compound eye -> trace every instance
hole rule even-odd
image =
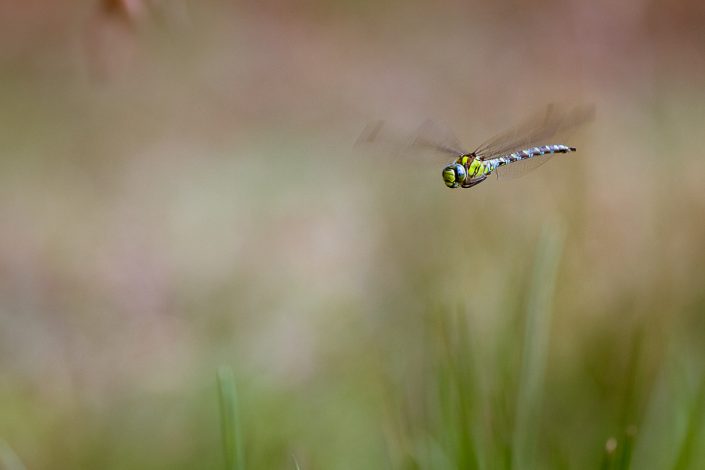
[[[452,188],[456,188],[460,185],[457,179],[457,174],[456,170],[455,165],[449,165],[443,169],[442,175],[445,183],[447,187]]]
[[[467,173],[463,165],[457,164],[455,164],[454,169],[456,182],[460,184],[462,184],[465,180],[467,176]]]

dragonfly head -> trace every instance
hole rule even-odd
[[[452,188],[456,188],[465,182],[467,176],[467,172],[464,166],[458,163],[452,163],[444,168],[442,174],[445,183],[447,187]]]

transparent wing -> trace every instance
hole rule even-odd
[[[479,146],[474,153],[482,160],[486,160],[528,148],[554,143],[563,143],[551,141],[558,136],[563,135],[588,122],[594,118],[594,106],[583,106],[564,111],[553,105],[549,105],[545,110],[531,117],[516,127],[496,136]],[[527,161],[531,161],[542,157],[535,157]],[[516,162],[506,167],[514,165],[522,162]]]
[[[466,153],[451,130],[431,120],[427,120],[414,133],[408,134],[394,130],[381,121],[376,121],[367,125],[356,142],[355,147],[359,148],[367,146],[371,146],[382,149],[396,156],[412,156],[429,160],[447,161],[462,154]]]
[[[412,146],[422,149],[427,149],[433,151],[445,153],[447,155],[458,156],[466,153],[455,135],[449,128],[431,120],[426,120],[418,129],[412,142]]]
[[[514,162],[499,167],[494,171],[499,179],[511,179],[518,178],[541,166],[551,159],[556,154],[543,154],[545,155],[540,155],[527,159]]]

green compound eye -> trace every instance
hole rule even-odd
[[[445,183],[447,187],[452,188],[456,188],[460,186],[465,180],[467,176],[464,166],[456,163],[449,165],[445,167],[442,173],[443,178]]]

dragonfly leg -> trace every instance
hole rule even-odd
[[[463,188],[470,188],[482,182],[486,179],[487,179],[487,175],[483,175],[478,177],[469,179],[465,181],[462,185]]]

